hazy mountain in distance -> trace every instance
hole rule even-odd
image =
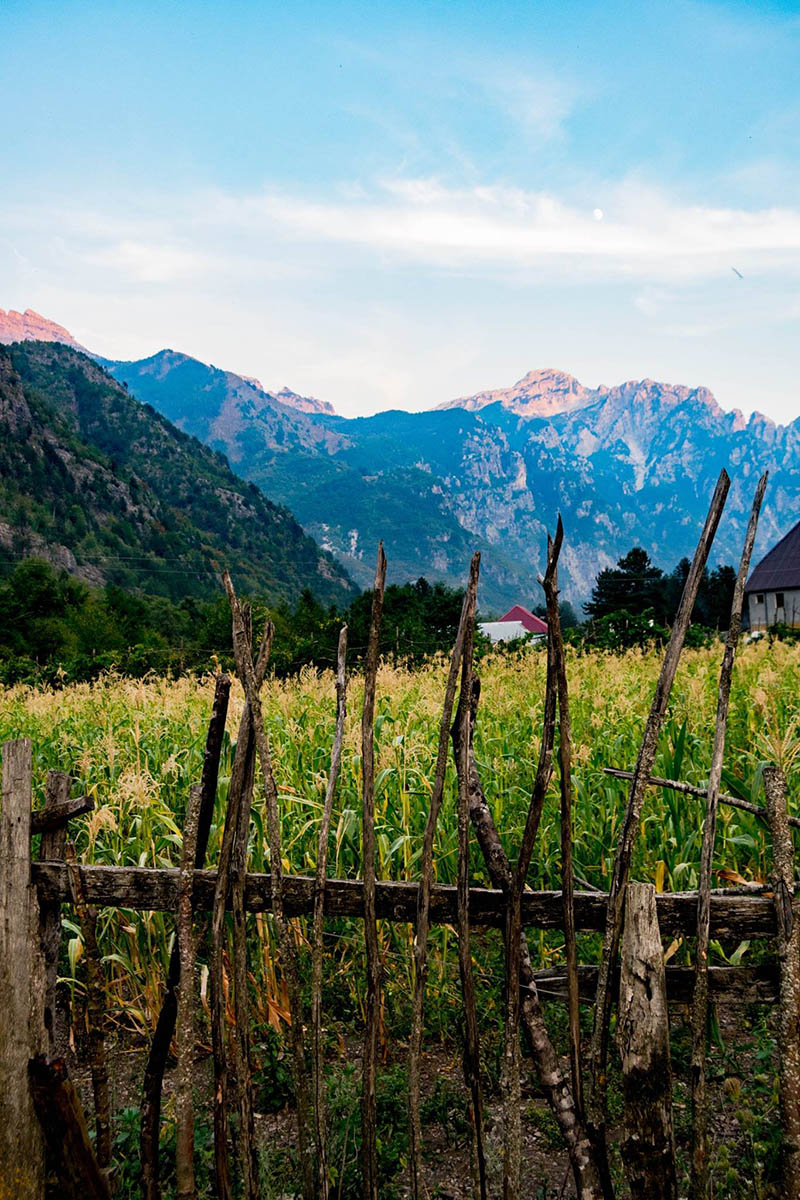
[[[588,596],[597,573],[638,543],[659,565],[668,568],[693,551],[720,467],[730,471],[733,485],[712,554],[712,562],[738,562],[756,479],[765,467],[772,473],[760,524],[756,556],[794,525],[800,505],[800,420],[779,427],[763,415],[724,411],[708,390],[646,379],[589,389],[568,373],[550,368],[531,371],[511,387],[486,390],[425,412],[391,411],[349,420],[286,389],[270,393],[257,382],[168,350],[138,362],[107,362],[108,371],[183,429],[225,453],[237,471],[291,509],[306,530],[343,563],[362,587],[371,584],[376,543],[384,539],[392,582],[425,576],[454,584],[463,582],[472,548],[483,552],[481,603],[488,612],[520,601],[530,607],[542,598],[536,574],[543,569],[546,534],[562,512],[566,534],[560,579],[563,595],[579,604]]]

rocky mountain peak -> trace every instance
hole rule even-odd
[[[0,343],[5,344],[28,340],[57,342],[69,345],[80,350],[84,350],[67,329],[29,308],[21,313],[12,309],[6,311],[0,308]]]
[[[299,411],[308,413],[335,415],[335,409],[331,403],[312,396],[306,397],[295,393],[285,385],[281,390],[270,394],[282,403]]]
[[[461,408],[471,411],[477,411],[489,405],[498,403],[520,416],[545,418],[587,406],[604,393],[606,389],[588,389],[568,373],[553,368],[533,369],[510,388],[489,390],[448,402],[438,407],[446,409]]]

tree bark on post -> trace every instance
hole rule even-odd
[[[465,1081],[470,1097],[473,1170],[473,1194],[477,1200],[487,1200],[487,1173],[484,1136],[483,1100],[480,1073],[480,1048],[472,958],[470,944],[469,905],[469,748],[471,723],[470,702],[474,672],[473,655],[476,594],[471,590],[469,610],[466,617],[459,702],[455,722],[459,729],[454,741],[458,783],[458,809],[457,918],[459,968],[464,1014],[464,1067]]]
[[[800,923],[793,911],[795,863],[792,838],[787,819],[785,776],[780,768],[771,766],[764,769],[765,794],[770,823],[773,852],[773,890],[777,924],[777,941],[780,969],[780,989],[778,1015],[779,1086],[783,1128],[782,1171],[783,1179],[782,1200],[800,1200]]]
[[[105,982],[102,961],[97,942],[97,908],[88,903],[80,869],[73,844],[68,841],[66,847],[66,858],[69,865],[73,903],[81,930],[86,962],[87,982],[87,1014],[92,1084],[95,1109],[95,1149],[98,1165],[106,1171],[111,1165],[111,1111],[107,1062],[105,1048]]]
[[[558,688],[554,626],[548,622],[546,681],[541,738],[536,775],[516,866],[510,877],[504,936],[506,1006],[503,1068],[500,1087],[504,1095],[504,1135],[503,1200],[518,1200],[521,1181],[522,1135],[521,1127],[520,1034],[521,999],[520,973],[522,961],[523,935],[521,910],[526,878],[552,772],[552,761]],[[548,536],[548,557],[545,578],[541,580],[547,596],[556,572],[563,532],[560,520],[554,543]]]
[[[315,1124],[317,1200],[327,1200],[329,1193],[327,1154],[326,1099],[324,1072],[324,1039],[322,999],[324,912],[324,897],[327,874],[328,848],[333,804],[338,780],[346,721],[346,666],[347,626],[343,625],[339,634],[337,653],[336,695],[337,717],[328,781],[319,832],[314,895],[311,996],[312,1016],[312,1083]]]
[[[154,1031],[144,1077],[140,1137],[140,1156],[142,1167],[142,1186],[144,1200],[160,1200],[159,1144],[162,1082],[177,1017],[177,995],[180,978],[180,957],[176,938],[170,957],[165,994]],[[195,869],[201,869],[204,865],[216,797],[220,759],[225,730],[231,682],[228,676],[222,674],[217,676],[206,742],[201,780],[202,799],[195,856]]]
[[[28,1078],[28,1061],[47,1050],[48,1038],[44,1022],[45,979],[44,962],[39,943],[39,907],[31,876],[32,747],[29,738],[6,742],[2,749],[2,807],[0,811],[0,1015],[0,1200],[42,1200],[44,1193],[44,1146],[41,1126],[37,1119]]]
[[[382,541],[379,545],[373,593],[368,647],[364,670],[365,679],[361,729],[362,741],[362,845],[364,888],[364,931],[366,952],[367,986],[362,1076],[362,1168],[364,1200],[378,1200],[377,1155],[377,1126],[376,1103],[378,1034],[380,995],[380,963],[375,905],[376,857],[374,814],[374,716],[376,681],[379,659],[379,643],[387,564]]]
[[[653,885],[630,881],[627,887],[620,983],[617,1035],[622,1065],[622,1083],[625,1102],[625,1132],[621,1153],[632,1200],[678,1200],[672,1108],[672,1085],[665,969]]]
[[[552,1110],[566,1144],[579,1200],[599,1200],[604,1194],[594,1153],[583,1118],[577,1111],[569,1084],[563,1074],[560,1063],[544,1022],[526,938],[523,931],[520,938],[521,955],[519,977],[522,1025],[540,1085]],[[472,744],[472,732],[480,694],[480,680],[474,677],[470,710],[470,734],[468,759],[470,816],[492,885],[508,896],[511,885],[511,869],[480,782]],[[454,741],[460,734],[458,721],[454,725]]]
[[[414,986],[409,1057],[408,1103],[409,1111],[409,1183],[411,1200],[419,1200],[420,1192],[419,1178],[422,1141],[420,1110],[420,1072],[425,994],[428,966],[428,945],[431,889],[433,878],[433,847],[445,782],[453,706],[462,654],[468,612],[474,608],[472,593],[476,593],[480,560],[478,553],[472,559],[446,685],[433,783],[422,849],[414,944]]]
[[[755,494],[734,589],[727,638],[720,672],[715,730],[709,776],[698,887],[698,906],[696,952],[696,980],[692,1014],[692,1054],[691,1069],[693,1132],[692,1151],[692,1194],[695,1200],[704,1200],[708,1192],[707,1106],[706,1085],[706,1049],[708,1014],[708,952],[710,936],[710,896],[714,847],[733,667],[740,634],[744,591],[758,523],[759,514],[768,477],[766,473],[761,476]]]
[[[40,905],[40,935],[45,967],[46,989],[44,1020],[48,1032],[51,1055],[60,1054],[63,1049],[63,1031],[58,1029],[57,1002],[56,994],[58,958],[61,939],[61,905],[59,901],[52,902],[42,901]],[[46,812],[54,816],[69,803],[70,777],[65,772],[49,771],[46,783]],[[42,832],[39,856],[41,860],[63,860],[65,853],[68,834],[66,820],[61,824]]]
[[[177,1016],[177,1041],[178,1061],[176,1085],[176,1108],[177,1126],[176,1149],[176,1200],[195,1200],[196,1192],[194,1169],[194,1111],[192,1094],[194,1055],[194,972],[195,942],[193,927],[193,912],[192,889],[199,819],[202,797],[201,786],[192,786],[190,793],[184,826],[179,882],[177,937],[180,959],[180,981]]]
[[[611,984],[622,927],[624,898],[646,790],[654,761],[659,736],[702,576],[730,487],[729,477],[724,469],[719,476],[706,519],[684,587],[645,727],[619,835],[607,905],[606,922],[599,970],[586,1104],[587,1118],[597,1161],[602,1173],[606,1200],[613,1200],[613,1191],[608,1164],[606,1141],[606,1074],[611,1001]]]

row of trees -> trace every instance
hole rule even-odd
[[[189,596],[176,603],[164,597],[129,592],[112,585],[96,589],[41,560],[27,559],[18,564],[0,585],[0,682],[10,684],[19,681],[66,681],[90,679],[111,668],[137,677],[151,670],[161,672],[207,669],[214,658],[232,667],[230,610],[223,594],[204,601]],[[334,666],[339,630],[344,620],[348,625],[348,659],[357,662],[367,649],[371,596],[368,591],[356,597],[344,612],[320,604],[307,589],[294,605],[267,606],[253,599],[254,625],[259,629],[268,615],[276,625],[272,664],[280,675],[295,673],[305,665]],[[462,602],[462,592],[423,580],[386,589],[380,652],[398,654],[417,663],[439,650],[449,650],[455,638]]]
[[[8,684],[20,680],[88,679],[109,668],[129,674],[205,669],[215,656],[228,665],[230,652],[230,614],[222,594],[205,601],[188,596],[176,603],[166,598],[125,591],[113,585],[95,589],[40,560],[29,559],[19,563],[0,585],[0,681]],[[685,558],[668,574],[656,568],[642,548],[634,548],[613,567],[601,571],[585,608],[587,619],[583,624],[570,603],[561,603],[562,624],[571,642],[611,649],[648,643],[668,636],[690,564]],[[268,614],[276,626],[273,663],[278,674],[292,674],[306,665],[331,666],[335,663],[338,634],[343,619],[348,625],[349,660],[358,661],[366,650],[371,600],[368,590],[357,597],[344,612],[322,605],[306,590],[294,606],[271,607],[252,601],[258,628]],[[462,600],[461,591],[422,580],[386,588],[380,652],[419,662],[438,651],[449,652],[455,637]],[[735,579],[733,567],[721,566],[703,576],[694,616],[693,641],[701,640],[726,627]]]

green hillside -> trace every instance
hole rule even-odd
[[[90,358],[65,345],[30,342],[0,348],[0,559],[11,565],[27,554],[36,554],[93,583],[115,585],[175,599],[188,595],[202,596],[219,587],[219,572],[227,565],[242,590],[255,592],[271,602],[292,601],[307,587],[324,603],[343,604],[356,592],[344,569],[305,534],[289,511],[268,501],[255,485],[235,477],[225,458],[175,427],[151,407],[136,400]]]

